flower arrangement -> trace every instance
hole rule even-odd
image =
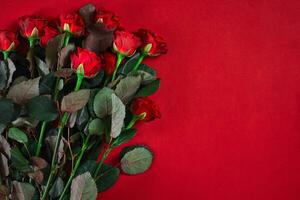
[[[2,56],[0,63],[0,193],[0,199],[8,199],[29,200],[34,199],[49,200],[91,200],[96,199],[97,194],[108,189],[117,181],[121,169],[123,173],[132,175],[145,172],[152,163],[153,155],[148,147],[143,145],[127,146],[120,152],[120,161],[117,166],[106,164],[105,160],[112,150],[133,138],[137,131],[135,124],[142,122],[149,122],[161,117],[160,111],[154,102],[148,97],[158,90],[160,83],[155,70],[142,63],[144,57],[156,57],[167,52],[166,44],[162,37],[144,28],[132,33],[123,28],[120,22],[120,18],[110,11],[103,9],[97,9],[93,4],[87,4],[76,12],[60,16],[59,20],[51,21],[38,16],[26,16],[19,18],[19,34],[9,31],[0,31],[0,49]]]

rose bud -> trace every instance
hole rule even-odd
[[[115,54],[109,52],[105,52],[103,55],[104,63],[104,70],[107,75],[112,75],[114,71],[116,64],[117,59]]]
[[[93,52],[89,50],[78,47],[77,46],[77,51],[71,54],[70,59],[71,57],[71,66],[74,71],[77,71],[78,67],[82,67],[84,71],[84,77],[89,78],[96,76],[101,69],[101,67],[102,67],[100,58]]]
[[[117,16],[112,12],[104,9],[100,9],[97,13],[95,17],[95,18],[96,23],[101,23],[105,25],[107,29],[114,30],[120,27],[120,18]]]
[[[4,52],[8,52],[14,50],[19,44],[19,40],[18,42],[17,36],[14,32],[3,30],[1,31],[0,32],[0,51]]]
[[[41,46],[46,46],[49,40],[53,38],[59,34],[58,30],[50,26],[46,26],[44,29],[44,34],[41,36],[40,41]]]
[[[85,29],[84,21],[83,20],[81,16],[77,13],[70,13],[72,14],[60,15],[60,24],[61,28],[63,31],[71,33],[73,36],[78,37],[83,36]]]
[[[115,31],[113,46],[114,50],[118,53],[122,54],[123,56],[130,57],[135,53],[140,44],[140,39],[133,34],[129,32],[123,31],[117,31],[116,33]]]
[[[153,101],[147,97],[141,97],[134,100],[131,105],[131,109],[132,113],[136,116],[140,116],[140,119],[138,120],[142,120],[147,122],[152,121],[158,118],[161,118],[161,114],[158,108],[154,102],[155,101]]]
[[[21,35],[26,38],[37,38],[41,36],[44,28],[47,24],[47,22],[45,19],[35,16],[26,16],[19,18],[19,26]]]
[[[141,40],[141,48],[143,52],[144,53],[149,56],[156,56],[167,53],[167,46],[165,40],[160,36],[148,30],[144,29],[140,29],[136,34]]]

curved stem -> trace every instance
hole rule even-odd
[[[73,169],[69,178],[66,185],[65,186],[63,192],[62,192],[60,197],[59,200],[63,200],[63,199],[65,195],[68,190],[68,189],[71,184],[74,177],[76,173],[78,168],[79,168],[82,158],[88,147],[88,142],[90,135],[88,135],[83,145],[80,153],[75,165],[74,169]]]
[[[39,139],[36,151],[35,156],[39,156],[40,155],[41,147],[42,149],[42,144],[44,137],[46,127],[47,123],[47,122],[44,121],[42,124],[39,136]]]
[[[115,80],[118,69],[121,63],[124,58],[124,56],[123,55],[118,53],[117,56],[117,60],[114,72],[112,77],[112,81],[114,81]]]
[[[56,140],[51,163],[51,169],[49,177],[43,194],[41,200],[46,200],[47,197],[52,183],[52,179],[53,179],[56,173],[57,169],[57,155],[59,147],[63,133],[64,128],[67,123],[68,120],[70,116],[70,114],[66,112],[64,112],[62,118],[61,117],[59,128]],[[77,82],[76,86],[75,91],[78,91],[80,88],[83,78],[84,77],[80,74],[77,74]]]
[[[109,154],[112,150],[112,148],[109,144],[109,146],[104,153],[100,161],[97,166],[96,170],[94,172],[93,176],[96,180],[99,173],[104,162]]]
[[[144,58],[145,58],[146,54],[141,54],[136,64],[133,69],[133,71],[137,70],[139,67]]]

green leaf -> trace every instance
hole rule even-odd
[[[114,185],[118,179],[119,178],[120,170],[116,167],[111,166],[109,165],[103,164],[103,165],[101,169],[98,177],[99,177],[96,183],[97,185],[98,192],[102,192],[108,189]]]
[[[13,199],[20,200],[32,200],[33,197],[35,192],[35,189],[31,184],[27,183],[23,183],[15,181],[13,181]]]
[[[136,129],[128,129],[130,130],[126,130],[121,133],[115,140],[112,144],[112,147],[114,147],[118,146],[127,142],[133,138],[137,131]]]
[[[28,81],[24,81],[11,87],[7,95],[7,97],[12,99],[15,103],[22,105],[24,104],[30,99],[34,97],[39,95],[39,82],[41,77],[40,77],[33,79],[29,79]]]
[[[25,133],[21,130],[15,127],[13,127],[9,129],[8,136],[9,138],[21,143],[27,143],[28,141],[28,139],[26,133]]]
[[[71,93],[63,97],[61,105],[61,109],[64,113],[65,112],[73,113],[83,108],[87,103],[89,99],[90,95],[90,90],[88,89],[84,89],[74,92]]]
[[[57,136],[47,136],[45,140],[46,142],[49,146],[51,151],[52,155],[54,151],[57,138]],[[58,149],[57,158],[59,159],[56,159],[60,162],[64,154],[64,144],[63,140],[60,140],[60,143]]]
[[[6,125],[5,124],[1,124],[0,122],[0,136],[2,134],[6,127]]]
[[[56,69],[56,65],[55,65],[58,59],[58,54],[63,46],[64,42],[65,34],[61,34],[49,40],[48,44],[46,48],[46,57],[45,59],[47,64],[50,69]]]
[[[149,96],[153,94],[159,89],[160,85],[160,80],[158,79],[154,81],[149,84],[146,85],[141,87],[138,91],[136,95],[134,96],[138,97],[142,97]]]
[[[128,103],[131,98],[132,98],[139,88],[142,80],[140,76],[127,76],[127,77],[123,79],[118,83],[116,87],[115,92],[120,99],[121,99],[124,104]]]
[[[115,92],[109,88],[105,87],[97,93],[94,99],[93,106],[94,112],[98,118],[103,118],[111,114],[112,108],[111,95]]]
[[[146,72],[150,74],[155,77],[157,76],[156,73],[156,71],[152,68],[145,64],[141,64],[139,67],[139,70]]]
[[[11,152],[10,154],[11,149],[10,145],[4,137],[0,135],[0,175],[4,177],[10,176],[9,175],[9,170],[8,161],[11,157]]]
[[[141,85],[146,85],[156,80],[157,79],[156,76],[154,76],[151,74],[145,71],[139,70],[137,71],[133,71],[127,75],[130,76],[139,76],[141,79]]]
[[[42,77],[41,77],[39,85],[39,91],[41,95],[46,94],[51,94],[53,91],[55,87],[56,82],[56,78],[54,74],[55,73],[50,73],[46,75]]]
[[[58,114],[58,112],[54,102],[48,97],[46,96],[38,96],[29,100],[26,104],[26,108],[30,116],[41,121],[52,121],[57,118]]]
[[[0,61],[0,90],[1,90],[5,89],[7,80],[8,79],[7,74],[7,69],[6,65],[4,61]]]
[[[97,196],[97,188],[96,184],[91,175],[89,172],[87,172],[85,173],[80,175],[73,179],[71,187],[71,195],[70,200],[95,200]]]
[[[89,100],[87,105],[90,116],[94,118],[97,117],[94,111],[94,101],[96,94],[101,90],[97,89],[91,89],[90,99]]]
[[[91,88],[96,87],[100,85],[104,77],[104,72],[103,70],[99,72],[95,77],[88,79],[84,79],[82,83],[82,88]]]
[[[59,177],[57,177],[57,178],[53,184],[53,185],[50,190],[49,193],[50,196],[54,199],[60,197],[61,194],[64,188],[64,184],[63,180]]]
[[[40,57],[35,56],[35,60],[40,76],[44,76],[48,74],[50,73],[48,72],[50,72],[48,67],[46,63],[39,58]]]
[[[136,64],[140,56],[140,53],[138,52],[135,54],[129,59],[128,60],[123,66],[120,71],[121,74],[126,75],[132,71]]]
[[[81,109],[82,110],[77,111],[77,115],[76,124],[78,129],[82,131],[85,127],[89,121],[89,114],[87,106],[86,106]]]
[[[88,133],[92,135],[102,135],[104,132],[104,128],[105,124],[104,123],[101,119],[97,118],[95,119],[94,119],[89,123],[88,128]]]
[[[153,157],[152,153],[150,152],[148,148],[144,147],[136,147],[125,153],[121,159],[121,168],[124,173],[133,175],[142,173],[149,169],[152,163]]]
[[[76,175],[80,175],[85,173],[88,172],[91,174],[93,174],[95,169],[96,169],[97,163],[95,160],[88,160],[81,165],[80,166],[77,171]]]
[[[19,170],[25,173],[28,172],[30,172],[32,170],[29,164],[29,162],[23,155],[17,147],[15,147],[11,149],[11,154],[12,166],[18,170]]]
[[[20,112],[20,108],[16,105],[15,105],[11,99],[4,98],[0,98],[0,123],[2,124],[6,124],[15,120],[18,116]]]
[[[110,136],[113,138],[117,138],[120,134],[123,126],[126,113],[125,108],[125,106],[119,98],[114,94],[111,95],[112,102],[112,106],[111,127]]]

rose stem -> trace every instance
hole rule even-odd
[[[133,69],[133,71],[136,71],[139,67],[144,58],[145,58],[146,54],[142,53],[144,54],[141,54],[136,64]]]
[[[100,171],[103,164],[109,154],[112,150],[112,148],[110,144],[109,144],[100,161],[97,166],[96,170],[95,170],[93,175],[95,179],[96,180],[97,180],[97,176]]]
[[[39,136],[39,139],[37,147],[35,156],[39,156],[40,154],[41,149],[42,147],[42,143],[44,138],[44,134],[46,129],[47,122],[45,120],[42,124]],[[56,83],[55,87],[53,100],[56,101],[58,96],[58,91],[59,91],[58,89],[60,78],[56,78]],[[72,35],[68,34],[67,35],[64,41],[64,46],[67,46],[69,42],[69,40],[71,36]],[[33,42],[30,42],[30,43],[31,44]],[[32,40],[28,40],[30,41]]]
[[[116,80],[115,79],[115,77],[117,73],[119,67],[121,63],[124,58],[124,56],[122,54],[118,53],[117,56],[117,60],[115,69],[112,77],[112,81]]]
[[[6,61],[8,59],[9,55],[10,52],[8,51],[4,51],[2,52],[3,54],[3,59]]]
[[[50,174],[46,185],[45,192],[44,192],[42,197],[41,200],[45,200],[47,197],[50,187],[52,180],[56,172],[57,167],[56,162],[57,158],[57,154],[59,146],[63,132],[65,126],[69,118],[70,114],[66,112],[64,112],[62,118],[61,118],[58,132],[56,140],[55,146],[51,163]],[[74,91],[78,91],[80,88],[84,75],[79,73],[77,73],[77,80],[76,87]]]
[[[88,135],[83,144],[83,147],[82,145],[81,151],[77,160],[74,168],[71,173],[66,185],[65,186],[63,192],[62,192],[60,197],[59,200],[63,200],[63,198],[69,187],[77,171],[77,169],[78,169],[81,162],[83,156],[88,147],[88,141],[90,137],[90,135]]]

